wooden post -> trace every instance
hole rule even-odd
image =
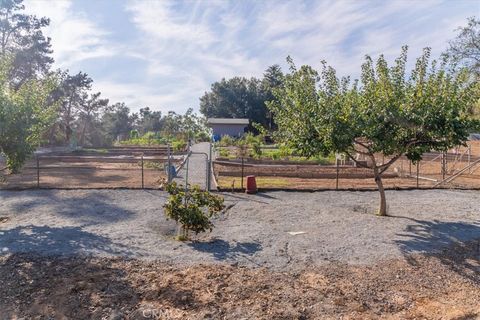
[[[40,173],[39,158],[37,154],[36,158],[36,162],[37,176],[37,188],[40,188]]]
[[[142,189],[144,189],[144,156],[142,153],[141,158],[141,181]]]
[[[446,168],[446,155],[444,151],[442,154],[442,166],[441,170],[442,176],[442,180],[445,180]]]
[[[211,189],[211,185],[212,167],[212,144],[210,141],[209,146],[209,155],[207,163],[208,168],[207,171],[207,187],[206,185],[207,191],[210,191]]]
[[[416,187],[419,188],[419,167],[420,161],[418,161],[417,163],[417,167],[416,182]]]
[[[242,155],[242,159],[241,174],[241,189],[243,192],[244,184],[244,158]]]
[[[339,167],[338,158],[336,161],[336,190],[338,190],[339,186]]]
[[[167,164],[167,182],[170,183],[172,179],[170,167],[171,167],[171,155],[170,144],[168,144],[167,147],[167,155],[168,159]]]

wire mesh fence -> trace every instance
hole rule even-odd
[[[70,152],[38,154],[27,162],[18,174],[3,175],[4,179],[0,183],[0,188],[4,189],[43,188],[160,188],[162,180],[167,178],[168,166],[178,166],[182,161],[185,153],[172,153],[168,147],[150,148],[125,148],[81,150]]]
[[[313,189],[366,190],[375,189],[377,186],[371,169],[358,167],[351,161],[338,161],[334,164],[327,165],[313,164],[299,164],[294,162],[278,160],[278,161],[246,158],[242,159],[225,159],[213,162],[213,169],[218,186],[223,190],[240,189],[245,185],[245,177],[249,175],[255,175],[258,187],[268,189]],[[383,185],[388,189],[407,188],[480,188],[480,142],[470,142],[467,146],[455,148],[444,153],[425,153],[419,163],[413,163],[405,157],[396,160],[382,176]],[[391,158],[379,156],[380,164],[388,162]]]

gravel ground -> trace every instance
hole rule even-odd
[[[479,191],[428,190],[387,192],[390,216],[385,218],[373,216],[378,194],[374,192],[336,192],[332,191],[312,193],[290,192],[272,192],[249,196],[242,194],[224,194],[228,210],[215,220],[214,232],[197,237],[197,241],[183,243],[173,240],[176,228],[174,223],[165,219],[161,208],[168,195],[162,191],[140,190],[30,190],[26,191],[0,191],[0,256],[12,253],[35,253],[43,255],[91,255],[101,257],[122,256],[147,260],[155,259],[177,265],[224,262],[253,267],[260,266],[280,270],[301,268],[336,261],[363,265],[416,253],[432,254],[451,244],[480,238],[480,210],[478,205]]]

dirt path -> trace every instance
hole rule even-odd
[[[0,319],[248,319],[477,319],[480,315],[480,216],[478,202],[480,192],[439,190],[393,191],[387,193],[392,217],[381,218],[370,215],[375,209],[376,192],[272,192],[253,196],[224,194],[229,211],[216,219],[214,232],[200,237],[197,242],[181,243],[173,240],[175,225],[164,219],[161,207],[168,196],[161,191],[105,190],[33,190],[27,191],[0,191]]]

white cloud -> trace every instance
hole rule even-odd
[[[189,86],[183,87],[177,87],[166,91],[165,88],[156,88],[152,85],[139,83],[135,84],[118,82],[109,80],[103,80],[99,81],[95,81],[93,85],[93,91],[100,91],[104,97],[109,98],[109,103],[124,102],[134,113],[143,107],[149,107],[163,112],[174,111],[181,113],[187,108],[176,108],[179,102],[188,103],[188,97]],[[183,96],[187,99],[182,99]]]
[[[205,24],[200,18],[199,22],[193,14],[187,16],[183,15],[178,15],[174,8],[175,1],[132,1],[126,6],[127,10],[132,12],[132,20],[138,28],[144,31],[150,36],[154,37],[154,40],[170,40],[181,41],[185,43],[193,43],[204,46],[208,46],[215,41],[214,35],[207,24]]]
[[[102,29],[94,22],[89,19],[85,13],[72,10],[72,1],[68,0],[58,0],[54,1],[40,0],[26,0],[25,5],[27,13],[50,18],[50,26],[45,30],[45,34],[52,39],[53,55],[56,62],[56,66],[62,68],[75,68],[82,60],[104,57],[113,56],[117,51],[114,45],[107,42],[106,39],[108,32]]]
[[[83,71],[94,75],[95,87],[113,102],[124,101],[133,109],[148,106],[165,111],[172,108],[179,112],[198,105],[198,99],[214,81],[235,76],[260,77],[269,65],[279,63],[285,67],[285,57],[290,54],[297,64],[309,64],[317,68],[323,59],[336,68],[340,75],[357,76],[365,54],[377,55],[383,52],[390,61],[399,54],[402,44],[410,45],[410,60],[419,55],[424,46],[433,46],[434,55],[445,49],[448,39],[454,38],[453,28],[464,23],[474,3],[458,0],[455,4],[438,0],[412,1],[306,1],[295,0],[277,1],[215,1],[129,0],[125,3],[112,1],[112,6],[121,6],[128,18],[122,17],[129,36],[124,38],[117,29],[104,29],[85,12],[74,11],[70,0],[27,0],[26,5],[30,12],[51,17],[52,24],[47,33],[52,39],[58,65],[74,69],[86,65],[81,61],[103,57],[113,57],[109,60],[102,59],[103,73],[96,73],[96,69]],[[75,0],[75,8],[81,8],[82,2],[95,0]],[[130,70],[137,81],[132,84],[133,78],[124,79]],[[99,13],[113,20],[108,11]],[[136,61],[131,66],[124,61]],[[108,22],[101,25],[108,28]]]

